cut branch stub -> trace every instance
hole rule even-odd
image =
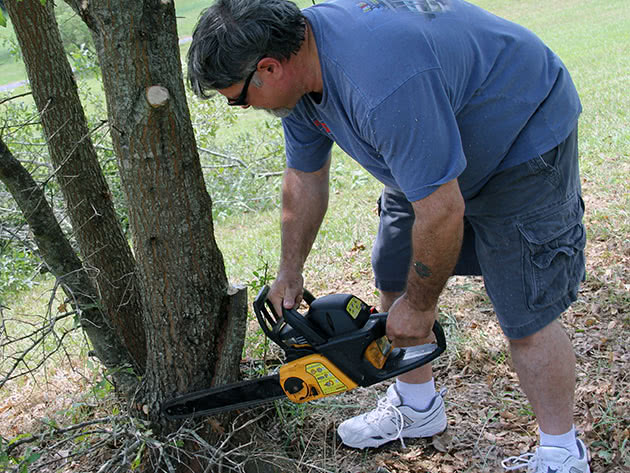
[[[160,108],[166,105],[170,98],[169,90],[162,86],[158,85],[147,87],[146,92],[146,99],[150,106],[154,108]]]

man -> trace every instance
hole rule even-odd
[[[303,288],[302,269],[327,208],[330,152],[334,141],[386,186],[380,200],[381,223],[373,251],[373,266],[382,309],[389,311],[387,333],[395,346],[424,344],[430,337],[440,294],[450,274],[482,274],[501,326],[508,339],[517,375],[539,421],[540,444],[535,453],[505,460],[505,469],[527,468],[537,473],[589,473],[587,448],[576,436],[572,418],[576,363],[571,343],[557,319],[575,299],[584,271],[584,233],[577,154],[577,121],[581,108],[575,88],[562,62],[531,32],[461,0],[340,0],[300,10],[285,0],[221,0],[205,11],[194,33],[189,55],[189,78],[196,93],[206,98],[216,89],[232,105],[260,108],[282,117],[286,140],[287,168],[283,181],[281,262],[269,296],[276,306],[293,307],[300,301]],[[400,376],[374,410],[343,422],[337,430],[344,444],[359,448],[379,446],[395,438],[432,436],[447,427],[442,395],[436,392],[430,365]]]

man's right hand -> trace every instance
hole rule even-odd
[[[271,301],[278,316],[282,316],[282,306],[286,309],[291,309],[297,307],[301,301],[303,296],[303,278],[301,273],[297,272],[288,272],[280,271],[276,279],[271,286],[267,297]]]

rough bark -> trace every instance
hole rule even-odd
[[[91,29],[100,62],[108,110],[108,122],[118,162],[123,190],[127,198],[135,259],[135,265],[127,245],[115,246],[112,234],[118,239],[119,227],[111,223],[108,190],[101,185],[102,173],[89,152],[91,145],[84,123],[82,112],[68,62],[59,60],[60,44],[49,0],[44,8],[39,0],[12,0],[9,12],[18,33],[35,99],[40,110],[55,165],[81,249],[93,248],[86,258],[99,274],[104,269],[110,271],[105,279],[98,279],[98,295],[108,309],[117,308],[116,313],[108,312],[116,328],[125,328],[120,335],[125,345],[134,350],[144,343],[128,336],[146,333],[146,367],[137,403],[153,422],[169,430],[177,426],[164,423],[160,413],[161,403],[176,394],[233,381],[237,377],[244,339],[246,312],[246,291],[228,287],[222,255],[214,238],[211,199],[205,187],[184,90],[173,2],[168,0],[67,0]],[[80,135],[69,147],[69,129]],[[33,37],[33,30],[45,29],[41,36]],[[82,185],[88,182],[88,196]],[[143,327],[137,327],[140,315]]]
[[[20,208],[37,244],[40,255],[50,271],[60,282],[61,286],[80,316],[80,322],[92,345],[97,356],[107,368],[114,370],[114,376],[121,382],[127,384],[129,379],[120,368],[132,366],[129,354],[107,322],[100,308],[100,304],[94,286],[84,270],[82,264],[59,225],[52,209],[46,199],[43,189],[34,180],[29,173],[13,155],[0,136],[0,179],[5,185]]]
[[[61,187],[74,233],[84,260],[92,277],[107,319],[132,355],[137,370],[141,372],[145,365],[146,349],[144,330],[141,319],[142,306],[133,256],[116,216],[109,189],[97,159],[72,71],[65,54],[53,11],[53,2],[48,0],[44,6],[40,0],[7,0],[5,4],[21,49],[29,80],[47,140],[50,157],[56,168],[56,177]]]
[[[155,0],[93,0],[86,2],[76,0],[70,2],[92,31],[101,67],[114,146],[119,163],[122,184],[128,200],[130,225],[144,305],[143,318],[147,336],[147,369],[145,374],[144,409],[154,421],[158,421],[160,403],[175,394],[230,381],[239,373],[234,368],[240,359],[243,340],[245,311],[235,313],[229,310],[231,303],[222,255],[214,239],[211,199],[205,188],[184,89],[173,1]]]

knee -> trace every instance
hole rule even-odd
[[[560,344],[566,338],[566,334],[561,324],[556,319],[549,324],[534,333],[524,337],[516,339],[509,339],[509,343],[512,348],[525,348],[540,345]]]

